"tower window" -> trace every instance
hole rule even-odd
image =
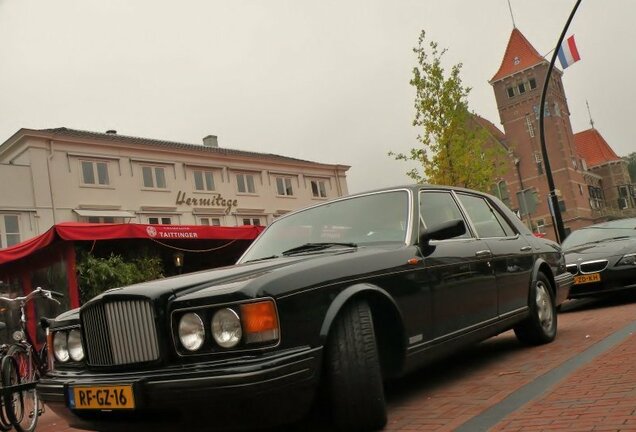
[[[534,90],[536,87],[536,80],[534,78],[530,78],[529,80],[529,84],[530,90]]]
[[[524,83],[520,83],[518,86],[519,95],[520,94],[526,93],[525,92],[526,90],[525,85]]]
[[[507,90],[508,97],[511,98],[515,96],[514,89],[513,87],[508,87]]]

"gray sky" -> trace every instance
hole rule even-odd
[[[350,193],[407,182],[405,163],[391,160],[386,154],[389,150],[406,151],[416,145],[417,130],[412,126],[414,93],[408,82],[416,59],[412,51],[421,29],[448,51],[446,65],[463,62],[463,82],[473,88],[469,98],[472,109],[500,126],[492,89],[488,82],[500,65],[512,27],[506,0],[313,0],[183,0],[0,0],[0,143],[22,127],[35,128],[66,127],[94,131],[116,130],[121,134],[196,143],[209,134],[217,134],[222,147],[274,153],[322,162],[352,165],[348,178]],[[583,1],[568,33],[575,35],[582,60],[565,70],[564,81],[575,132],[590,127],[585,100],[589,101],[596,127],[620,156],[636,150],[633,130],[636,57],[630,47],[636,38],[636,2],[629,0]],[[517,26],[541,54],[552,50],[575,0],[511,0]]]

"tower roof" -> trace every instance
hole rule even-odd
[[[546,60],[544,59],[517,28],[513,28],[500,68],[490,81],[491,83],[499,80],[514,73],[519,72]]]
[[[609,145],[599,132],[596,129],[592,128],[575,134],[574,139],[575,145],[579,153],[585,160],[588,166],[594,166],[621,159]]]

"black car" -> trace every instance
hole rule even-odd
[[[420,185],[387,189],[347,197],[288,214],[272,223],[233,266],[109,290],[77,309],[59,316],[50,328],[54,366],[37,387],[43,400],[74,427],[105,431],[174,429],[175,423],[195,423],[191,430],[212,430],[218,427],[254,426],[292,421],[305,414],[313,404],[321,401],[339,431],[381,429],[387,420],[382,381],[403,374],[470,344],[512,328],[523,343],[540,344],[554,340],[558,328],[555,307],[567,298],[572,279],[558,244],[536,237],[495,197],[464,189]]]
[[[570,292],[570,298],[597,296],[623,290],[636,288],[636,218],[629,218],[589,226],[573,232],[566,238],[562,245],[566,258],[567,270],[574,275],[574,284]]]

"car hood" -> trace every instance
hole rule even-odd
[[[232,301],[267,296],[275,298],[296,291],[337,282],[344,282],[354,278],[359,279],[366,274],[380,274],[396,267],[407,266],[407,260],[414,257],[417,252],[416,248],[402,246],[366,247],[325,251],[318,253],[304,254],[242,264],[157,280],[109,290],[93,299],[88,304],[107,298],[118,298],[142,296],[152,298],[164,297],[166,301],[195,301],[215,296],[220,301]]]
[[[580,257],[584,260],[605,259],[615,256],[621,256],[625,254],[636,252],[636,238],[630,238],[628,239],[619,239],[598,243],[586,244],[569,248],[564,251],[567,263],[571,263],[576,262]]]

